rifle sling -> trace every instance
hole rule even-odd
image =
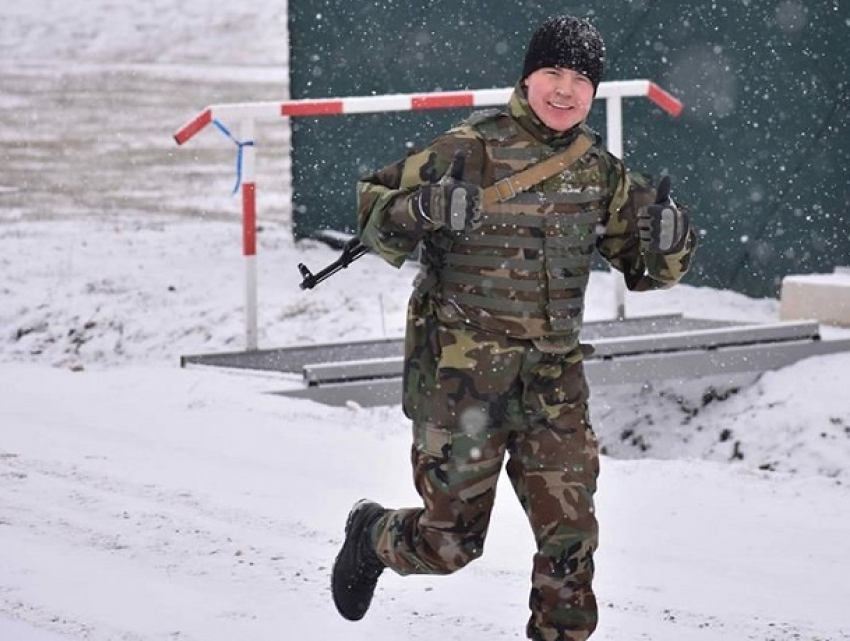
[[[580,134],[565,150],[526,169],[501,180],[483,190],[482,199],[482,205],[486,206],[499,202],[505,202],[513,198],[518,194],[527,190],[550,177],[565,170],[586,153],[592,146],[593,142],[586,134]]]

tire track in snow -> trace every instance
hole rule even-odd
[[[247,585],[246,591],[263,590],[270,594],[300,593],[306,589],[320,597],[328,588],[328,569],[321,560],[330,559],[336,544],[329,536],[298,523],[215,502],[193,490],[178,490],[154,483],[134,483],[63,461],[38,460],[0,452],[0,539],[44,541],[47,547],[69,549],[70,554],[114,555],[146,575],[152,572],[164,581],[182,577],[200,585],[232,585],[235,592]],[[140,637],[56,611],[48,595],[42,604],[5,585],[0,572],[0,613],[73,638],[133,641]],[[235,606],[216,613],[223,619],[238,620],[257,616],[251,610]],[[26,564],[12,559],[5,563],[0,544],[0,564],[18,568],[18,572],[28,572]],[[305,567],[304,558],[317,559],[316,566]],[[303,554],[304,546],[315,546],[315,554]],[[288,546],[295,546],[300,552],[287,557]]]
[[[295,539],[316,544],[324,539],[329,545],[337,541],[298,522],[280,520],[228,505],[214,504],[191,490],[174,490],[154,484],[132,483],[66,463],[27,459],[8,454],[0,457],[0,478],[4,479],[0,492],[0,524],[25,528],[32,533],[57,538],[72,544],[130,556],[165,569],[203,575],[209,572],[209,564],[230,566],[233,575],[249,567],[277,578],[304,573],[304,569],[289,564],[281,552],[288,540]]]

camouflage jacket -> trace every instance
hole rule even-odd
[[[628,288],[637,291],[668,287],[679,281],[688,268],[695,243],[693,231],[683,252],[670,255],[642,253],[638,239],[636,210],[654,200],[654,191],[645,177],[627,172],[622,162],[605,150],[598,136],[583,124],[559,136],[544,126],[529,108],[522,86],[517,85],[506,112],[493,111],[477,113],[424,148],[358,182],[358,220],[360,240],[396,267],[421,243],[421,256],[426,275],[418,287],[419,293],[432,296],[438,316],[447,321],[463,321],[483,329],[531,339],[557,351],[569,351],[577,344],[592,248],[623,274]],[[477,232],[453,232],[446,229],[428,230],[411,210],[409,198],[423,183],[439,181],[457,150],[465,153],[464,180],[486,187],[562,150],[581,134],[590,135],[595,142],[591,149],[571,167],[537,185],[527,193],[485,209],[483,227]]]

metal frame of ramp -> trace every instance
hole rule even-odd
[[[300,374],[305,366],[309,364],[348,362],[367,359],[401,357],[404,349],[404,338],[387,338],[336,343],[301,345],[269,349],[181,356],[181,367],[207,366]],[[601,337],[632,336],[662,332],[689,331],[717,327],[724,327],[738,324],[721,321],[687,318],[679,314],[636,317],[619,320],[591,321],[583,324],[581,338],[587,342],[594,342]]]
[[[850,350],[850,340],[834,341],[820,340],[817,322],[804,322],[730,327],[631,337],[600,339],[594,342],[596,353],[584,361],[586,375],[591,386],[631,384],[674,379],[689,380],[706,376],[754,373],[777,369],[812,356]],[[307,364],[304,369],[306,388],[281,392],[285,396],[311,399],[328,405],[342,405],[351,402],[366,406],[400,403],[402,358],[389,358],[330,364]]]
[[[670,315],[586,323],[582,333],[583,340],[594,345],[596,352],[585,360],[585,371],[591,385],[639,384],[643,382],[676,379],[688,380],[708,376],[757,373],[780,368],[811,356],[850,351],[850,340],[821,340],[817,321],[741,324]],[[288,397],[310,399],[327,405],[344,405],[351,402],[364,406],[388,405],[401,403],[401,378],[403,366],[403,339],[385,339],[376,341],[367,341],[195,356],[183,356],[181,366],[200,365],[296,373],[302,373],[303,387],[273,392]]]

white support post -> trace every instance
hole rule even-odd
[[[254,118],[246,117],[241,121],[240,138],[240,148],[242,168],[242,200],[243,218],[242,222],[243,236],[243,253],[245,260],[245,286],[246,350],[251,351],[258,349],[257,297],[256,233],[256,172],[255,168],[256,153],[254,145]]]
[[[617,157],[623,159],[623,139],[622,98],[618,95],[613,95],[606,98],[606,145],[609,151]],[[616,318],[623,321],[626,317],[625,306],[625,283],[620,274],[614,272],[613,290]]]

